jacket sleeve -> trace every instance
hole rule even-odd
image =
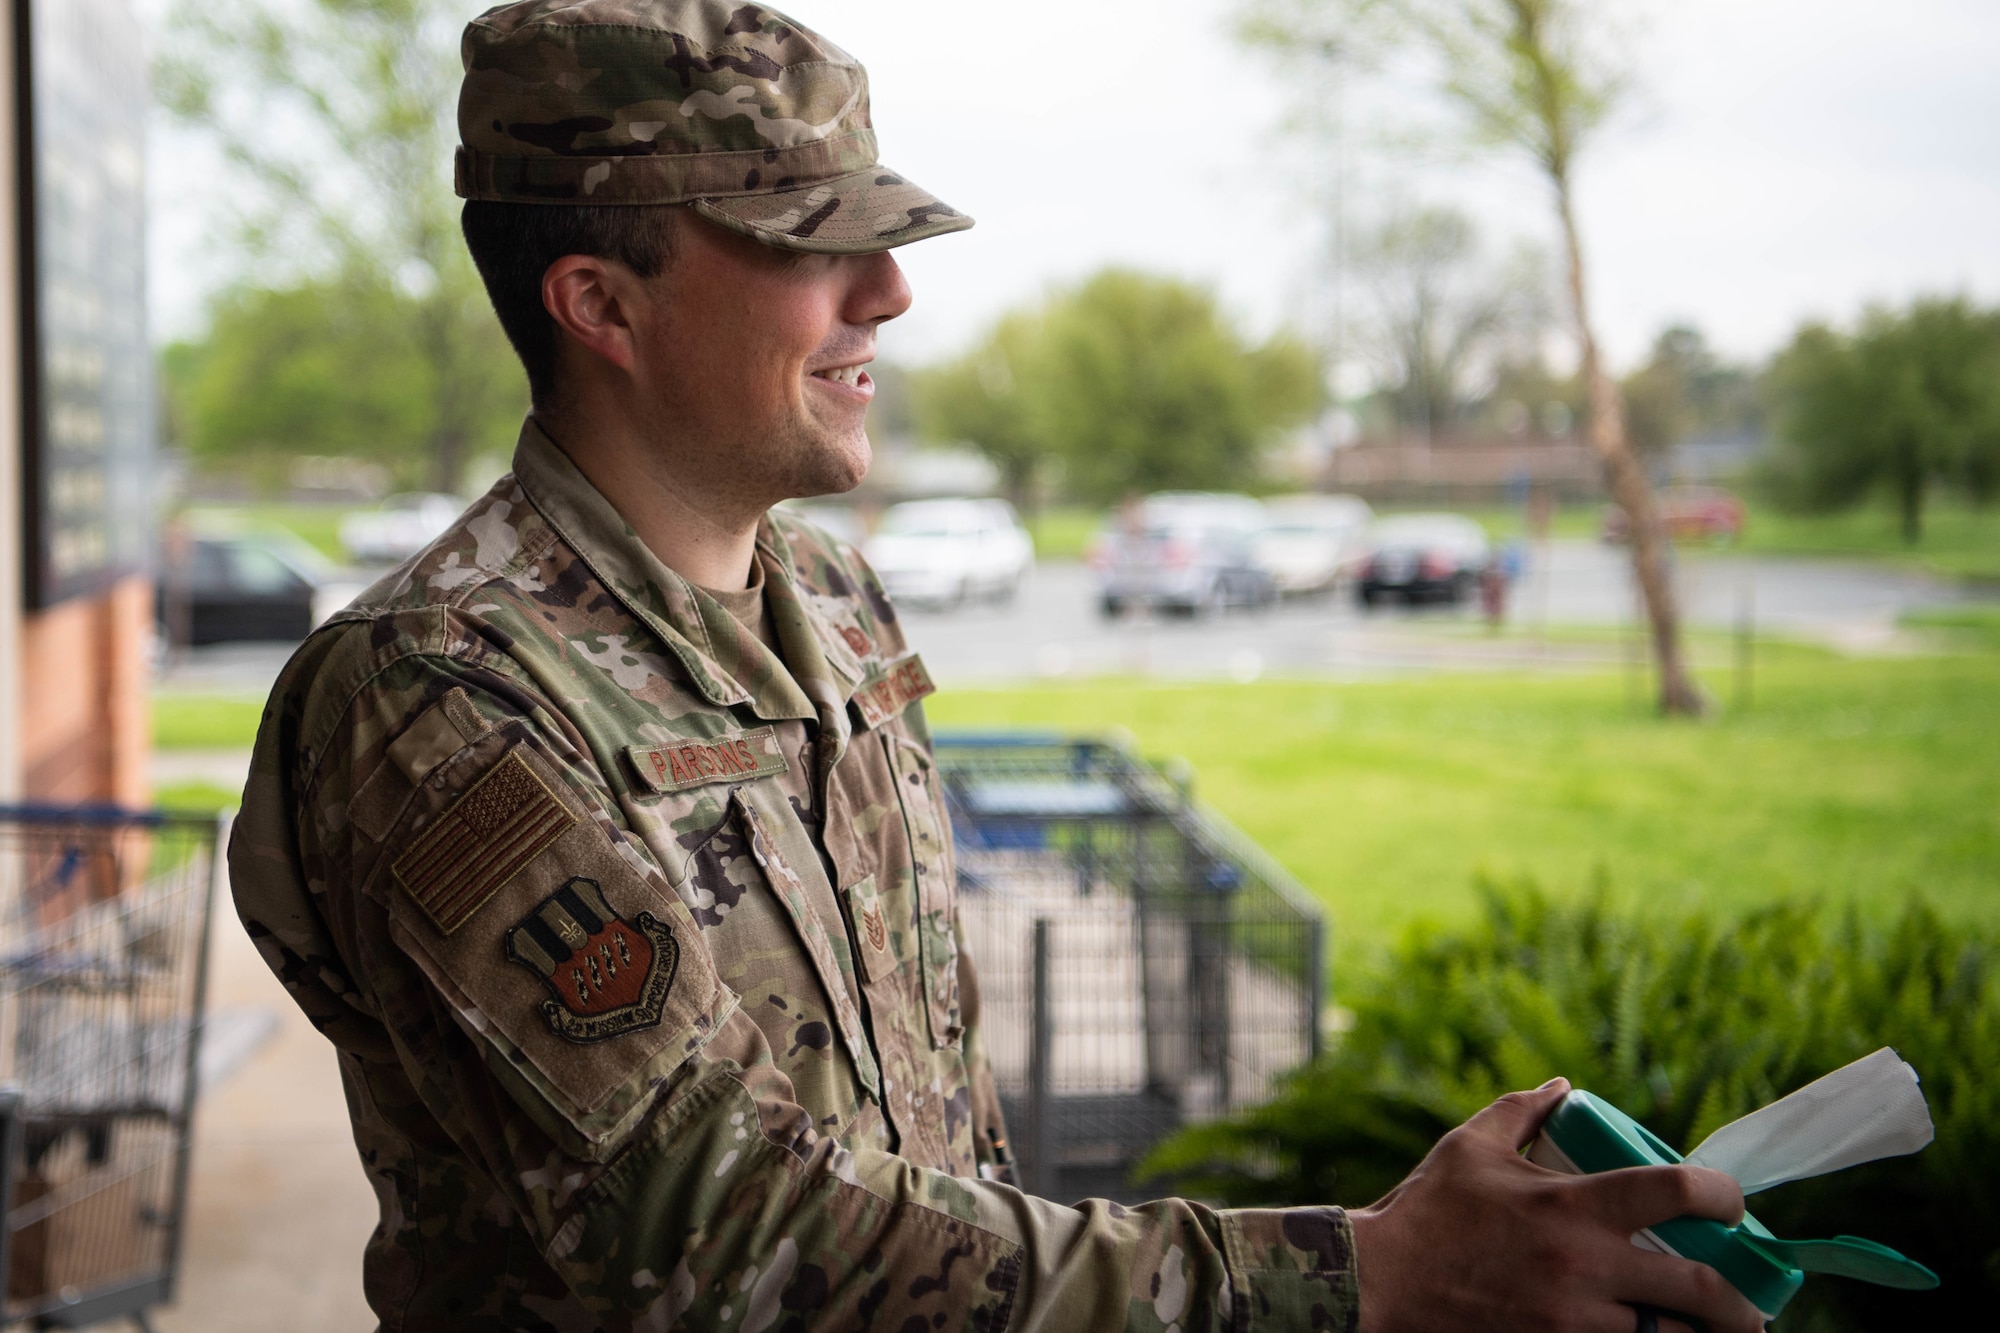
[[[967,946],[962,926],[959,922],[957,960],[963,1027],[962,1045],[970,1091],[972,1125],[978,1174],[982,1179],[1018,1184],[1011,1143],[985,1044],[981,996],[975,962]]]
[[[690,1327],[1022,1330],[1353,1328],[1357,1301],[1350,1228],[1340,1210],[1224,1211],[1177,1199],[1128,1208],[1100,1201],[1064,1208],[994,1181],[955,1178],[877,1151],[850,1152],[815,1131],[758,1029],[719,980],[694,921],[642,843],[625,835],[593,761],[556,712],[499,661],[423,652],[376,662],[359,632],[322,669],[359,685],[292,691],[317,703],[267,714],[244,810],[230,856],[240,908],[269,961],[339,1044],[345,1031],[375,1034],[343,1045],[350,1060],[393,1062],[393,1080],[415,1092],[402,1132],[447,1142],[515,1212],[552,1268],[606,1329]],[[298,880],[297,902],[273,911],[272,875]]]

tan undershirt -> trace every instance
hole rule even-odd
[[[753,558],[750,586],[740,591],[725,591],[704,587],[703,591],[713,598],[772,652],[782,655],[765,593],[765,576],[761,558]]]

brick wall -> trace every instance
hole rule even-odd
[[[147,698],[147,654],[153,619],[151,582],[137,577],[120,581],[98,596],[76,598],[45,611],[22,615],[19,672],[21,795],[26,800],[58,802],[108,801],[133,808],[147,804],[150,794],[147,770],[150,744]]]

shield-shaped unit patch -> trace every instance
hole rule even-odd
[[[597,1042],[658,1025],[679,963],[679,948],[670,929],[648,912],[640,912],[629,922],[612,910],[595,880],[572,878],[506,933],[505,947],[508,958],[536,972],[555,995],[540,1006],[553,1032],[577,1043]]]

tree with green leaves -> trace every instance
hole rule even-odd
[[[345,456],[381,465],[400,487],[436,486],[433,462],[411,444],[433,438],[438,426],[437,360],[424,353],[425,320],[421,302],[365,273],[346,272],[327,279],[308,279],[282,289],[248,287],[229,290],[213,301],[206,337],[167,348],[162,377],[173,436],[199,470],[247,477],[264,489],[276,489],[289,475],[289,462],[301,455]],[[472,372],[486,377],[483,391],[469,394],[466,438],[498,444],[510,438],[520,418],[518,368],[496,328],[490,353],[473,364]]]
[[[1776,468],[1786,494],[1804,508],[1824,510],[1849,506],[1886,491],[1895,499],[1906,543],[1920,541],[1927,493],[1937,485],[1961,488],[1975,503],[1989,502],[2000,489],[2000,311],[1980,310],[1963,299],[1918,301],[1905,311],[1871,310],[1852,334],[1815,324],[1804,327],[1773,364],[1768,383],[1778,409],[1783,452]]]
[[[1304,345],[1284,335],[1254,345],[1233,328],[1208,290],[1184,281],[1112,268],[1034,308],[1009,315],[966,358],[924,374],[919,389],[920,416],[929,436],[969,442],[993,458],[1014,485],[1051,460],[1061,463],[1066,491],[1078,499],[1107,504],[1132,493],[1160,489],[1241,487],[1258,473],[1262,453],[1278,432],[1308,420],[1322,403],[1317,360]]]
[[[243,265],[234,299],[275,315],[277,306],[258,306],[250,291],[293,292],[310,305],[351,297],[361,302],[325,326],[325,343],[311,354],[364,397],[370,356],[338,327],[342,319],[380,318],[380,338],[420,363],[408,372],[428,401],[422,412],[398,417],[403,428],[419,422],[423,435],[384,443],[386,447],[422,451],[435,489],[456,490],[471,452],[507,443],[491,436],[495,395],[506,397],[509,417],[525,408],[526,391],[460,238],[451,176],[458,66],[456,37],[467,7],[448,0],[180,0],[172,10],[156,72],[161,100],[176,117],[213,140],[236,178],[213,195],[226,203]],[[256,444],[308,439],[316,428],[304,419],[260,426]],[[225,423],[190,424],[215,447],[227,436]]]
[[[1017,311],[1002,318],[974,350],[946,364],[918,372],[913,376],[914,412],[919,431],[933,440],[970,442],[998,468],[1006,495],[1017,508],[1032,512],[1055,458],[1054,445],[1033,420],[1025,383],[1034,372],[1030,365],[1038,347],[1041,323],[1037,312]]]
[[[1649,456],[1658,456],[1689,437],[1706,432],[1749,432],[1757,430],[1761,416],[1755,375],[1742,367],[1725,361],[1717,355],[1697,328],[1677,323],[1660,331],[1647,361],[1626,377],[1621,385],[1626,410],[1628,434],[1634,446]]]
[[[1571,313],[1589,405],[1589,438],[1606,466],[1613,497],[1630,515],[1634,567],[1649,619],[1662,711],[1672,714],[1700,714],[1706,705],[1687,665],[1678,606],[1670,576],[1668,542],[1645,466],[1628,438],[1618,385],[1603,362],[1590,311],[1588,274],[1575,203],[1576,175],[1582,151],[1605,124],[1628,83],[1610,28],[1616,7],[1579,0],[1247,0],[1242,33],[1250,43],[1282,53],[1316,71],[1328,65],[1368,67],[1399,59],[1422,71],[1467,144],[1507,152],[1530,163],[1548,184],[1566,256]]]

